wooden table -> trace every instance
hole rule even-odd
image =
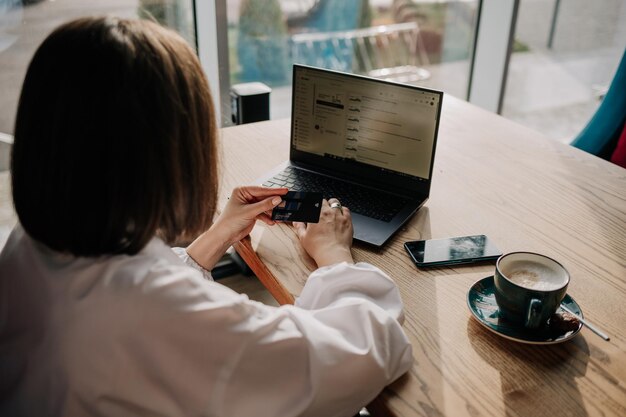
[[[356,245],[353,252],[357,261],[367,261],[386,271],[399,285],[406,306],[405,330],[412,341],[415,363],[411,371],[389,387],[368,407],[374,415],[423,416],[538,416],[547,415],[588,416],[603,415],[626,416],[626,170],[571,147],[550,140],[535,132],[452,97],[445,96],[430,199],[414,217],[380,252]],[[408,240],[448,237],[487,233],[504,252],[527,250],[545,254],[559,260],[572,274],[569,293],[580,305],[586,317],[610,334],[611,342],[605,342],[585,328],[570,342],[548,346],[522,345],[486,331],[471,315],[465,302],[468,289],[475,281],[493,274],[494,266],[450,267],[420,271],[410,262],[401,244]],[[300,292],[315,264],[305,256],[293,230],[287,225],[268,227],[258,224],[250,239],[236,245],[236,249],[280,303],[290,303]],[[249,184],[272,167],[288,158],[289,120],[251,124],[223,129],[222,204],[234,185]]]
[[[575,149],[549,140],[532,131],[446,95],[444,105],[430,199],[400,233],[379,252],[355,245],[355,258],[381,267],[398,283],[406,306],[405,330],[412,341],[415,363],[411,371],[389,387],[368,407],[374,415],[423,416],[626,416],[626,170]],[[478,266],[417,270],[405,254],[401,244],[408,240],[466,235],[487,233],[503,251],[530,250],[550,255],[564,264],[573,277],[568,291],[581,306],[586,317],[609,333],[612,341],[604,342],[585,328],[571,341],[555,346],[529,346],[505,340],[485,330],[471,316],[465,303],[467,291],[473,282],[493,273],[493,266]],[[248,184],[288,156],[289,121],[281,120],[222,129],[222,166],[221,205],[235,185]],[[258,225],[250,240],[241,242],[236,248],[279,302],[288,303],[299,294],[314,264],[304,255],[292,229],[284,225],[269,227]],[[16,220],[10,205],[8,172],[0,173],[0,224],[7,232]]]

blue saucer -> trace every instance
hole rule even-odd
[[[564,311],[560,308],[543,327],[533,330],[529,330],[518,324],[512,323],[500,317],[498,306],[495,299],[493,275],[477,281],[468,291],[467,300],[469,309],[478,322],[489,330],[505,338],[523,343],[544,345],[560,343],[569,340],[579,333],[583,325],[580,321]],[[571,296],[566,295],[562,302],[565,306],[584,319],[581,309]]]

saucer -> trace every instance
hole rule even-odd
[[[560,343],[569,340],[579,333],[583,325],[579,320],[572,319],[571,315],[559,309],[546,324],[538,329],[530,330],[518,324],[510,322],[500,317],[499,309],[495,299],[494,290],[495,289],[493,276],[489,276],[474,283],[468,292],[467,301],[469,309],[478,322],[489,330],[505,338],[523,343],[544,345]],[[570,295],[565,295],[562,303],[573,312],[583,318],[582,310]]]

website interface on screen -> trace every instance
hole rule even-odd
[[[299,67],[295,72],[292,145],[296,150],[336,159],[351,160],[407,175],[428,179],[436,131],[440,94],[339,74],[327,73]]]

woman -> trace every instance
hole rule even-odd
[[[37,50],[25,78],[16,121],[12,171],[14,205],[20,220],[0,256],[0,415],[73,415],[350,416],[411,366],[411,348],[401,328],[402,306],[397,288],[385,274],[371,265],[353,262],[351,251],[352,227],[348,208],[331,208],[325,200],[319,224],[294,224],[303,247],[317,263],[295,306],[271,307],[252,301],[210,280],[209,271],[230,245],[247,235],[257,219],[273,225],[267,214],[288,190],[250,187],[236,188],[220,217],[212,224],[217,193],[216,131],[208,85],[194,53],[178,35],[150,22],[109,18],[85,18],[65,24],[52,33]],[[189,247],[174,252],[167,244],[201,234]]]

